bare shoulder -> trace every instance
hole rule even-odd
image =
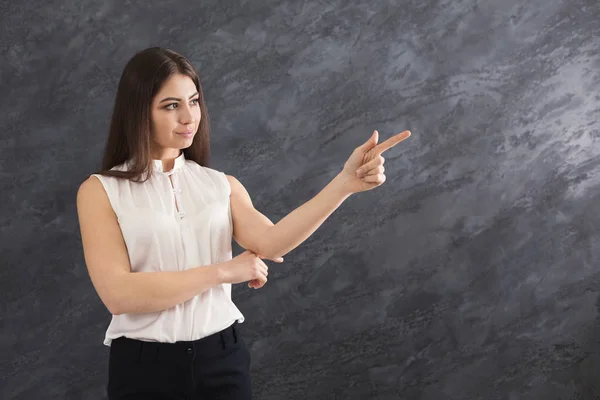
[[[108,195],[101,181],[97,177],[91,176],[80,184],[77,193],[76,204],[79,215],[83,213],[93,216],[114,216],[114,212],[111,205]]]
[[[235,177],[231,175],[225,174],[226,177],[229,182],[229,184],[233,186],[233,185],[242,184]]]
[[[85,203],[92,202],[96,204],[101,203],[105,201],[108,202],[108,197],[102,184],[99,179],[93,176],[89,176],[85,181],[83,181],[80,185],[78,189],[77,196],[77,200],[78,204],[85,202]]]
[[[246,190],[240,181],[236,178],[234,176],[225,174],[231,188],[231,195],[241,194],[246,193]]]
[[[81,193],[86,193],[92,191],[103,190],[102,185],[100,181],[97,177],[93,176],[90,176],[80,184],[78,192]]]

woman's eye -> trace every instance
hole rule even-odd
[[[166,106],[165,105],[165,109],[171,109],[171,110],[178,107],[178,103],[172,103]],[[199,99],[194,99],[190,101],[192,101],[193,105],[195,105],[199,104]]]

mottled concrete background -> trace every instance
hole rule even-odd
[[[99,166],[118,78],[127,60],[137,51],[154,44],[169,47],[187,55],[201,73],[213,129],[213,168],[235,175],[248,189],[256,207],[275,222],[317,193],[340,169],[351,151],[378,129],[382,140],[407,128],[414,136],[385,154],[387,181],[381,188],[349,198],[309,240],[288,255],[283,265],[271,264],[269,284],[260,291],[234,286],[234,299],[248,319],[242,327],[252,351],[255,399],[298,399],[547,400],[600,398],[599,256],[600,252],[600,121],[600,3],[596,0],[272,1],[90,1],[6,2],[1,6],[0,119],[1,345],[1,399],[101,399],[106,382],[108,349],[101,344],[110,317],[94,291],[84,265],[74,200],[79,184]]]

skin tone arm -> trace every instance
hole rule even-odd
[[[352,194],[369,190],[379,186],[385,182],[384,169],[383,165],[385,160],[380,154],[411,136],[409,131],[402,132],[377,145],[379,132],[375,131],[366,143],[355,149],[345,164],[343,170],[320,192],[313,198],[290,213],[274,225],[268,218],[254,208],[248,192],[238,180],[231,176],[227,176],[231,187],[231,202],[234,225],[234,237],[241,246],[266,258],[274,258],[281,257],[298,246],[314,233],[331,214]]]
[[[113,315],[127,313],[145,313],[163,310],[184,302],[220,283],[225,283],[225,269],[223,264],[217,264],[181,271],[150,272],[132,273],[125,244],[115,215],[100,181],[95,177],[89,177],[80,187],[77,194],[77,207],[85,261],[93,284],[103,303]]]
[[[265,216],[254,208],[249,194],[242,184],[234,177],[227,175],[231,188],[231,205],[234,224],[234,238],[242,247],[266,258],[275,258],[282,257],[298,246],[314,233],[324,222],[351,194],[344,190],[343,178],[339,175],[314,197],[290,213],[275,225]]]

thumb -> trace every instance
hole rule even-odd
[[[360,147],[361,150],[367,151],[376,146],[378,142],[379,135],[377,130],[374,130],[374,131],[370,138],[361,146]]]

